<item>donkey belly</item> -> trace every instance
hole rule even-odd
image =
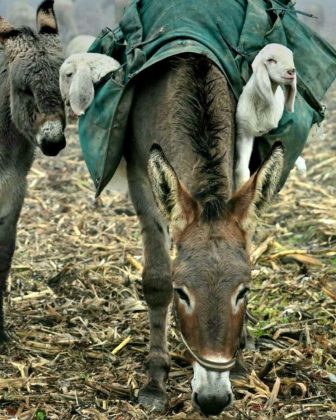
[[[21,176],[14,168],[11,170],[9,169],[0,171],[0,261],[0,283],[4,283],[7,275],[5,271],[9,270],[12,255],[14,251],[16,234],[16,226],[21,210],[25,194],[26,184],[26,176]]]
[[[22,205],[26,189],[26,180],[27,174],[32,164],[34,156],[34,146],[21,136],[17,132],[15,128],[11,127],[10,134],[6,137],[0,135],[0,220],[11,214],[14,219],[14,213],[16,219],[18,218]]]

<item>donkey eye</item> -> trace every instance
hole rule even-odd
[[[180,300],[184,301],[187,305],[190,305],[190,300],[188,296],[183,289],[179,288],[176,288],[174,289],[175,291],[178,295],[180,299]]]
[[[74,72],[69,72],[67,73],[66,74],[67,79],[68,78],[72,77],[73,73]]]
[[[276,64],[277,62],[278,61],[273,58],[271,58],[267,59],[268,64],[269,63],[272,63]]]
[[[239,300],[240,300],[246,297],[246,296],[250,289],[246,287],[242,289],[238,294],[236,300],[236,304],[238,304]]]

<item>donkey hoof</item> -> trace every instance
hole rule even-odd
[[[243,359],[240,355],[237,359],[235,366],[232,369],[230,373],[230,377],[233,379],[237,379],[246,378],[246,377],[248,373],[248,368]]]
[[[4,332],[6,331],[0,331],[0,346],[1,346],[8,342],[9,340],[9,336]]]
[[[144,406],[155,410],[156,411],[163,411],[166,409],[168,401],[167,394],[164,390],[158,387],[153,387],[148,384],[140,389],[138,399],[140,404]]]

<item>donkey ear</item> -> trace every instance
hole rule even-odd
[[[54,0],[44,0],[38,7],[36,16],[37,28],[39,34],[51,34],[53,35],[58,34],[58,28],[56,19],[54,11]]]
[[[281,142],[276,142],[273,146],[269,154],[258,170],[234,195],[230,200],[229,205],[234,216],[245,230],[251,232],[256,221],[263,213],[265,209],[271,202],[274,196],[277,192],[277,188],[282,172],[284,156],[284,149]]]
[[[199,209],[197,203],[179,181],[176,173],[166,158],[160,146],[155,143],[151,149],[148,164],[148,171],[149,177],[152,187],[153,194],[160,210],[163,215],[171,224],[172,237],[176,242],[178,239],[178,234],[182,232],[186,226],[193,222],[199,215]]]
[[[83,64],[78,66],[72,78],[69,91],[69,99],[70,105],[74,113],[79,116],[84,114],[86,110],[90,105],[93,100],[94,96],[94,88],[91,76],[91,72],[89,66]]]
[[[4,45],[8,39],[15,37],[19,35],[20,31],[16,29],[5,19],[0,16],[0,43]]]

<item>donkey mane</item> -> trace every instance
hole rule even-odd
[[[33,38],[33,39],[37,39],[38,37],[36,31],[29,27],[25,26],[18,28],[17,32],[21,35]]]
[[[194,152],[198,159],[196,170],[196,175],[198,179],[198,188],[193,193],[193,198],[201,204],[202,210],[201,216],[204,223],[221,219],[228,211],[226,203],[228,198],[228,176],[223,169],[223,163],[226,152],[223,148],[223,132],[225,124],[217,99],[220,92],[221,85],[218,75],[214,75],[212,62],[207,57],[202,58],[188,57],[175,59],[175,65],[183,59],[186,63],[186,76],[188,81],[183,83],[188,86],[188,95],[178,95],[177,107],[175,111],[173,124],[189,138]]]
[[[36,41],[38,37],[36,31],[35,31],[29,27],[25,26],[15,29],[13,29],[9,31],[5,34],[3,36],[7,37],[5,38],[10,38],[18,36],[21,36],[31,38]]]

